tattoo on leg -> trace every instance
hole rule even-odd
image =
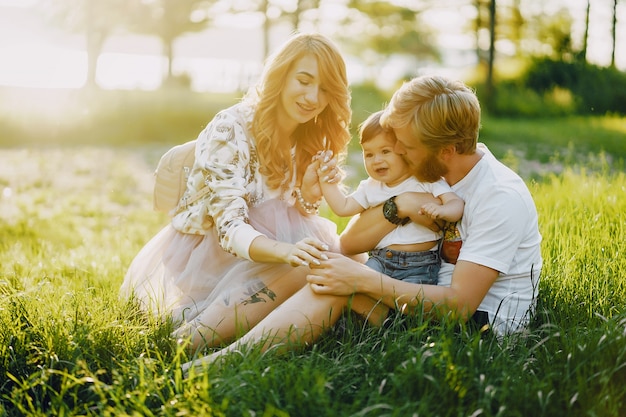
[[[241,301],[243,305],[251,304],[261,302],[265,302],[269,301],[267,300],[274,301],[276,297],[275,293],[261,282],[249,286],[245,294],[250,297]]]

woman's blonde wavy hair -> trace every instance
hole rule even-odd
[[[452,80],[439,76],[427,75],[412,79],[401,86],[394,94],[381,119],[381,123],[384,127],[393,128],[401,128],[411,124],[411,128],[415,135],[426,147],[435,152],[448,145],[454,145],[458,154],[471,154],[475,153],[480,125],[481,110],[480,105],[474,91],[460,81]]]
[[[251,128],[257,147],[261,173],[266,176],[268,187],[276,189],[290,181],[294,174],[294,164],[291,157],[289,143],[283,138],[277,136],[277,108],[281,102],[280,97],[288,74],[294,64],[305,55],[312,55],[317,59],[321,83],[328,97],[328,105],[318,117],[298,126],[293,135],[296,141],[295,167],[296,183],[300,183],[307,167],[316,153],[321,150],[330,150],[341,159],[345,158],[346,147],[350,139],[349,125],[351,120],[350,95],[344,59],[332,41],[320,34],[297,34],[284,44],[268,61],[258,84],[246,94],[245,99],[252,102],[256,109]]]

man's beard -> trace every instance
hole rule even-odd
[[[448,171],[448,169],[436,156],[429,152],[427,156],[414,170],[414,174],[417,179],[421,181],[428,182],[435,182],[441,179]]]

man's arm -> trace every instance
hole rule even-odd
[[[414,222],[427,227],[435,231],[439,231],[440,227],[429,216],[422,213],[422,206],[429,203],[434,204],[441,205],[441,200],[429,193],[419,192],[407,192],[401,194],[395,199],[398,215],[399,218],[408,217]]]
[[[353,217],[342,233],[340,239],[342,250],[347,255],[365,252],[372,249],[382,238],[393,230],[397,226],[392,224],[385,219],[382,210],[382,205],[365,210],[358,216]],[[430,202],[441,204],[439,200],[429,193],[408,192],[400,195],[395,199],[398,210],[398,217],[410,217],[412,221],[430,228],[436,231],[440,230],[439,226],[429,217],[420,213],[421,206]]]
[[[446,315],[450,313],[462,320],[467,320],[477,309],[498,276],[499,271],[467,261],[459,261],[455,267],[450,286],[419,284],[394,279],[338,254],[329,254],[329,260],[321,260],[321,265],[313,267],[307,278],[314,292],[319,294],[338,295],[363,294],[392,308],[401,308],[403,312],[409,313],[416,307],[423,305],[425,309],[439,315]]]
[[[385,219],[382,212],[382,205],[380,205],[366,210],[352,218],[340,236],[340,242],[343,253],[347,255],[353,255],[369,251],[386,235],[392,231],[397,226],[392,224]]]

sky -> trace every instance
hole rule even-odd
[[[51,88],[78,88],[85,82],[86,66],[83,36],[64,33],[58,29],[48,27],[42,19],[31,11],[37,0],[0,0],[0,85]],[[262,44],[258,21],[222,18],[217,26],[199,34],[186,35],[175,43],[174,73],[185,72],[191,76],[196,91],[233,91],[243,87],[259,73],[262,61]],[[153,89],[160,85],[165,63],[160,55],[161,45],[157,38],[134,35],[118,35],[108,40],[99,62],[97,80],[102,88]],[[464,44],[471,49],[467,36],[460,32],[466,18],[458,9],[442,7],[426,15],[427,20],[435,22],[440,31],[438,41],[443,50],[454,51]],[[609,64],[610,56],[610,34],[606,12],[592,7],[589,56],[590,61],[603,65]],[[574,36],[581,39],[584,26],[585,0],[553,0],[548,3],[538,0],[534,0],[549,8],[567,6],[575,19]],[[472,53],[448,53],[446,67],[436,69],[458,75],[463,67],[471,63]],[[381,84],[394,82],[396,77],[404,75],[406,62],[390,61],[380,74],[387,74],[387,78],[381,78]],[[348,57],[348,73],[352,81],[359,81],[365,74],[357,61]],[[618,39],[626,39],[626,5],[621,4],[618,25]],[[272,44],[278,44],[289,35],[290,29],[284,26],[273,31]],[[626,45],[618,43],[617,67],[626,71]],[[338,10],[327,6],[321,20],[330,26]]]

